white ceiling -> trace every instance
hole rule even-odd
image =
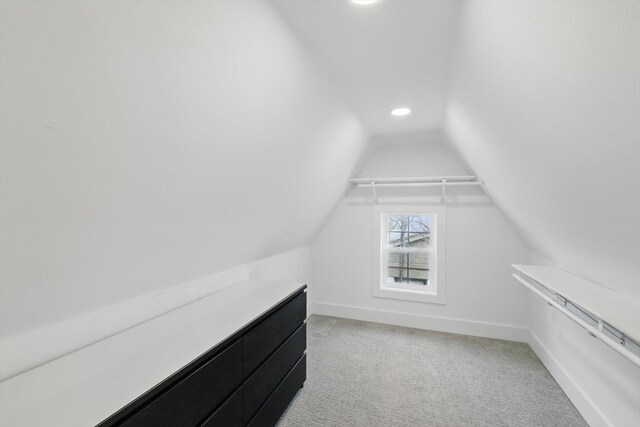
[[[383,0],[370,6],[358,6],[347,0],[319,1],[299,1],[273,0],[274,5],[304,44],[335,79],[351,105],[372,134],[403,132],[440,127],[442,123],[446,85],[446,73],[459,5],[458,1],[435,1]],[[395,106],[410,106],[413,110],[413,115],[398,118],[390,116],[389,111]]]
[[[623,183],[639,183],[640,135],[639,27],[640,2],[611,2],[471,1],[383,0],[370,6],[357,6],[347,0],[305,1],[272,0],[307,49],[330,71],[371,134],[391,134],[394,141],[400,140],[399,133],[440,126],[444,121],[444,130],[475,173],[482,178],[494,200],[537,254],[568,270],[626,293],[640,295],[640,192]],[[388,110],[399,105],[413,106],[415,115],[393,120]]]

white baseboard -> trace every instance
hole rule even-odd
[[[529,331],[525,327],[469,320],[402,313],[368,308],[317,302],[312,302],[309,315],[314,314],[338,317],[422,329],[506,340],[527,343],[529,338]]]
[[[529,331],[529,345],[559,385],[588,424],[592,427],[612,427],[611,422],[600,412],[595,404],[568,372],[549,351],[534,333]]]

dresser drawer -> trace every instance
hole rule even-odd
[[[304,322],[306,318],[306,293],[303,292],[244,336],[244,373],[247,377]]]
[[[254,418],[248,425],[248,427],[274,427],[298,391],[303,385],[306,378],[306,355],[303,356],[282,382],[259,410]]]
[[[206,419],[200,427],[244,427],[243,416],[243,388],[241,387],[218,408],[215,413]]]
[[[241,339],[210,360],[162,394],[122,424],[126,426],[174,426],[185,427],[194,426],[201,422],[219,403],[241,383],[243,378],[242,365],[237,361],[243,358],[243,344]]]
[[[268,397],[277,387],[287,374],[300,358],[305,351],[306,347],[306,323],[303,323],[295,333],[286,340],[284,344],[271,355],[263,365],[258,368],[255,372],[245,383],[244,395],[245,405],[244,417],[245,421],[249,421]]]

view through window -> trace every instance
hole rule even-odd
[[[433,282],[432,272],[434,263],[434,245],[432,231],[432,217],[428,215],[394,215],[386,215],[385,234],[383,242],[386,242],[382,255],[386,273],[386,284],[408,285],[422,287],[427,286]]]

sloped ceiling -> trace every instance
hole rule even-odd
[[[451,50],[451,44],[459,1],[420,1],[406,0],[382,1],[369,6],[359,6],[346,0],[322,1],[297,1],[277,0],[273,3],[310,51],[326,66],[369,131],[374,134],[400,132],[440,127],[443,117],[445,94],[446,71]],[[396,118],[390,117],[389,111],[396,106],[410,106],[414,112],[410,117]]]
[[[553,2],[525,1],[483,1],[465,3],[462,10],[448,97],[446,130],[468,162],[484,180],[494,200],[517,226],[536,252],[561,267],[625,293],[640,295],[640,159],[640,1],[600,2],[569,1]]]
[[[371,133],[392,136],[411,129],[442,126],[468,164],[484,180],[493,199],[521,233],[535,253],[561,267],[622,292],[640,294],[640,192],[636,188],[640,175],[640,2],[542,1],[381,1],[369,6],[357,6],[346,0],[321,2],[274,1],[277,8],[301,39],[331,71]],[[412,104],[416,114],[405,121],[392,121],[387,112],[393,104]]]
[[[631,1],[601,2],[519,2],[381,1],[368,9],[343,1],[274,1],[278,15],[268,2],[156,2],[2,2],[1,49],[0,281],[2,334],[8,334],[208,274],[309,242],[345,189],[347,179],[366,146],[366,131],[318,66],[323,63],[371,134],[387,135],[442,126],[469,164],[485,181],[491,195],[539,254],[570,270],[625,292],[640,294],[640,193],[635,187],[640,180],[640,3]],[[388,109],[401,104],[413,106],[414,115],[392,121]],[[303,43],[293,38],[282,17]]]
[[[207,2],[42,2],[2,1],[0,84],[1,151],[0,250],[0,324],[3,336],[198,278],[309,243],[347,187],[347,179],[367,141],[366,132],[344,100],[268,2],[211,1]]]

